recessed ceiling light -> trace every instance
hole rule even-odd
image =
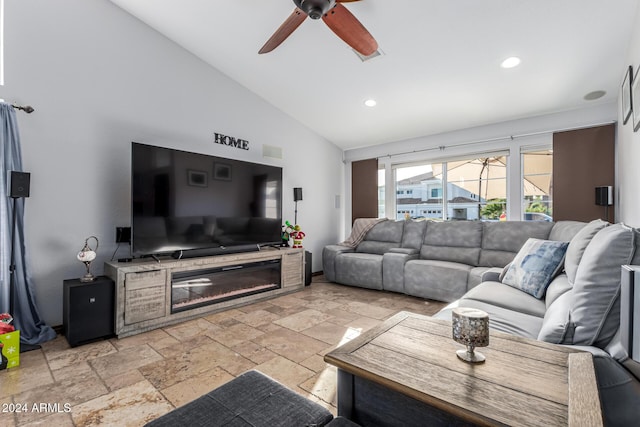
[[[364,101],[364,104],[368,107],[373,107],[377,105],[377,102],[373,99],[368,99]]]
[[[595,100],[603,97],[606,93],[605,91],[601,90],[597,90],[589,93],[584,96],[584,99],[588,101]]]
[[[502,68],[512,68],[518,66],[521,62],[520,58],[516,57],[509,57],[502,62],[501,65]]]

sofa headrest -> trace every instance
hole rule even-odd
[[[569,280],[572,284],[574,283],[577,270],[585,250],[595,235],[602,229],[610,225],[609,223],[598,219],[587,224],[580,230],[576,234],[570,241],[565,259],[565,270]]]
[[[363,241],[373,241],[394,243],[398,243],[397,247],[401,243],[404,229],[404,221],[381,221],[371,228],[364,238]]]
[[[587,225],[587,223],[578,221],[557,221],[553,226],[549,234],[548,240],[570,242],[577,233],[583,228]]]
[[[608,344],[613,337],[619,326],[620,320],[620,297],[621,265],[629,264],[634,256],[635,248],[635,231],[623,224],[615,224],[600,229],[591,240],[584,252],[577,270],[572,290],[572,300],[570,312],[571,321],[575,324],[575,330],[573,344],[582,345],[593,345],[601,348]]]

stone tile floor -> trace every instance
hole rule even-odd
[[[295,293],[214,314],[179,324],[121,339],[112,338],[71,349],[63,335],[42,345],[42,349],[21,354],[21,367],[0,372],[0,426],[90,426],[94,425],[139,426],[206,393],[250,369],[256,369],[274,378],[300,394],[317,402],[336,414],[336,369],[324,362],[323,355],[401,310],[430,315],[442,308],[445,304],[393,293],[356,288],[328,283],[323,276],[315,276],[311,286]]]

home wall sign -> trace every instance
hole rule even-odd
[[[244,150],[249,150],[249,141],[217,133],[214,133],[214,143],[228,146],[233,147]]]

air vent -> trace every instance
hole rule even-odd
[[[366,56],[365,56],[354,50],[352,51],[362,60],[360,61],[365,62],[377,57],[382,56],[384,55],[383,51],[379,49],[370,55]]]
[[[277,146],[273,146],[265,144],[263,144],[263,157],[267,157],[279,159],[282,159],[283,154],[282,152],[282,148]]]

